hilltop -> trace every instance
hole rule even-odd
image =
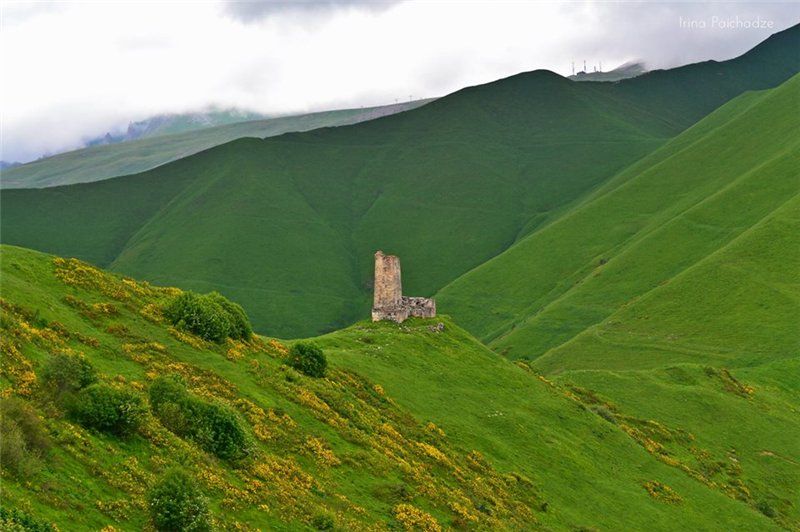
[[[612,82],[635,77],[643,74],[648,71],[644,63],[640,61],[629,61],[609,71],[604,72],[600,71],[588,72],[582,71],[570,76],[569,79],[576,81],[605,81]]]
[[[139,530],[147,524],[146,493],[171,466],[182,464],[209,498],[213,518],[222,528],[426,528],[453,527],[574,529],[580,527],[709,529],[738,527],[769,530],[796,521],[796,509],[774,502],[792,499],[790,480],[765,484],[762,475],[774,473],[719,442],[708,441],[662,419],[643,417],[627,407],[603,406],[591,390],[553,381],[492,353],[449,319],[413,320],[405,324],[363,322],[317,339],[333,365],[326,378],[312,379],[284,365],[288,343],[264,337],[214,344],[168,325],[160,309],[181,292],[121,278],[80,262],[4,245],[2,251],[3,335],[2,396],[13,393],[31,407],[51,438],[51,450],[28,473],[29,484],[4,471],[3,502],[29,523],[55,523],[62,529],[115,527]],[[48,360],[65,352],[80,353],[98,370],[100,381],[147,401],[148,390],[158,375],[182,374],[194,396],[234,410],[252,439],[251,457],[237,464],[218,458],[169,430],[148,410],[141,428],[126,438],[84,428],[62,413],[38,384]],[[778,396],[766,388],[741,398],[728,384],[747,386],[728,374],[726,380],[699,375],[675,388],[737,410],[765,432],[749,445],[758,446],[782,427],[787,437],[768,442],[771,456],[786,457],[798,428],[796,414],[777,418]]]
[[[404,280],[409,291],[424,296],[440,291],[446,302],[461,277],[557,221],[605,186],[637,171],[635,163],[741,92],[777,86],[800,70],[796,55],[800,26],[775,35],[740,58],[653,72],[616,83],[575,83],[549,72],[535,71],[459,91],[414,110],[350,126],[287,134],[263,140],[240,139],[137,175],[88,184],[37,190],[7,190],[2,197],[3,242],[80,258],[146,280],[204,291],[216,289],[244,304],[258,331],[286,337],[314,334],[347,326],[365,312],[369,304],[372,253],[379,248],[402,256],[409,273]],[[455,303],[452,310],[471,331],[487,339],[487,325],[497,323],[497,330],[518,317],[499,316],[491,305],[469,319]],[[485,325],[473,327],[473,321],[485,318]]]

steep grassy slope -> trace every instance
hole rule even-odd
[[[797,527],[800,516],[800,384],[797,348],[800,335],[800,175],[800,118],[791,111],[800,105],[800,75],[773,90],[746,93],[601,187],[595,194],[554,223],[534,233],[502,255],[464,276],[438,294],[440,304],[510,357],[531,358],[530,367],[553,378],[607,418],[621,424],[628,414],[692,433],[690,446],[706,448],[728,458],[707,466],[714,470],[746,470],[747,488],[739,493],[790,530]],[[680,454],[662,441],[656,449]]]
[[[451,439],[495,458],[504,467],[516,466],[544,489],[556,515],[572,524],[608,529],[720,529],[749,527],[743,523],[681,522],[695,512],[684,504],[703,500],[706,496],[682,480],[681,475],[773,517],[777,524],[792,529],[800,523],[796,500],[800,468],[797,443],[800,432],[797,398],[780,389],[759,386],[754,392],[724,369],[672,368],[655,375],[607,372],[592,380],[583,372],[562,375],[557,384],[539,376],[533,384],[524,364],[516,368],[490,352],[478,359],[464,356],[464,349],[455,347],[456,340],[472,341],[445,319],[445,333],[438,337],[417,334],[429,327],[422,322],[396,328],[396,336],[375,336],[392,326],[367,324],[319,338],[336,363],[378,382],[404,407],[444,428]],[[679,517],[667,509],[654,517],[630,487],[649,482],[644,479],[655,479],[680,494]],[[569,397],[577,408],[566,416],[552,399]],[[442,342],[455,348],[445,360],[438,356]],[[615,397],[616,405],[596,395],[596,389]],[[635,453],[625,448],[624,439],[641,446]],[[615,514],[623,507],[627,520],[620,525]],[[593,427],[592,418],[609,423],[599,430]],[[719,501],[709,499],[701,504],[714,509]],[[660,465],[653,469],[653,457]]]
[[[98,529],[110,524],[121,530],[141,529],[147,522],[145,492],[172,464],[183,464],[208,495],[219,527],[294,529],[318,525],[326,515],[338,529],[376,529],[450,526],[501,529],[574,529],[579,526],[636,529],[773,529],[787,518],[782,507],[770,520],[757,508],[766,494],[778,500],[790,496],[781,483],[764,487],[751,481],[759,464],[736,466],[735,456],[721,452],[719,442],[695,441],[679,429],[619,411],[617,420],[597,409],[586,396],[549,381],[492,353],[448,319],[411,322],[405,325],[362,323],[319,339],[334,366],[326,379],[308,379],[281,364],[286,348],[279,342],[262,338],[216,346],[166,326],[158,306],[179,292],[111,276],[77,261],[59,259],[24,249],[2,246],[3,336],[2,395],[22,397],[35,408],[54,446],[41,464],[23,482],[4,469],[2,505],[63,529]],[[236,465],[217,459],[168,431],[150,414],[136,434],[124,439],[87,430],[67,419],[36,383],[44,362],[56,352],[82,352],[99,370],[103,381],[144,396],[154,377],[172,372],[184,375],[195,393],[224,403],[239,411],[254,439],[254,456]],[[715,379],[696,383],[696,391],[724,403],[728,393]],[[796,421],[765,416],[752,422],[785,427],[787,440]],[[759,393],[747,400],[753,408],[766,408],[770,395]]]
[[[800,70],[795,52],[800,27],[775,36],[743,57],[727,62],[695,65],[617,83],[574,83],[549,72],[537,71],[456,92],[416,110],[352,126],[285,135],[264,140],[242,139],[145,173],[96,184],[38,190],[8,190],[2,196],[3,241],[90,260],[141,278],[189,288],[215,288],[245,304],[259,330],[280,336],[296,336],[334,329],[360,318],[368,308],[373,251],[382,248],[403,257],[407,292],[428,296],[557,217],[587,193],[741,90],[774,85]],[[140,183],[158,184],[144,189]]]
[[[372,252],[380,246],[403,255],[408,290],[425,294],[500,252],[524,232],[594,184],[655,147],[663,139],[639,129],[659,130],[657,120],[619,104],[586,84],[574,84],[549,73],[537,72],[455,94],[416,110],[356,126],[290,135],[265,140],[241,139],[139,175],[91,184],[35,190],[7,190],[2,194],[3,241],[79,257],[150,280],[192,288],[216,288],[244,303],[260,330],[286,336],[331,329],[354,321],[367,307]],[[468,236],[463,239],[452,238],[457,232]]]
[[[1,506],[15,508],[43,521],[57,523],[61,530],[98,529],[111,523],[120,530],[141,530],[147,522],[146,491],[168,468],[179,463],[193,474],[211,500],[213,512],[222,528],[298,529],[313,526],[319,516],[327,516],[340,529],[388,528],[402,525],[409,505],[445,524],[461,520],[484,526],[534,527],[544,500],[538,488],[522,477],[500,474],[478,455],[457,447],[436,427],[409,415],[378,387],[350,371],[333,369],[325,379],[310,379],[281,364],[287,349],[277,341],[264,339],[215,345],[168,327],[160,317],[159,306],[178,292],[112,277],[77,261],[57,259],[20,248],[2,247],[3,336],[2,395],[24,397],[40,415],[52,442],[52,451],[32,474],[19,480],[4,463]],[[64,351],[81,352],[100,372],[102,380],[145,397],[150,383],[156,376],[174,372],[185,377],[194,393],[233,407],[245,421],[254,443],[250,457],[236,463],[220,460],[164,428],[151,414],[133,436],[121,438],[84,429],[66,417],[37,382],[47,358]]]
[[[415,101],[377,107],[328,111],[260,120],[239,121],[235,123],[182,132],[169,131],[118,144],[91,147],[53,156],[3,171],[0,180],[0,188],[36,188],[97,181],[118,176],[142,172],[238,138],[249,137],[263,138],[295,131],[305,131],[322,127],[331,127],[352,124],[412,109],[423,105],[432,100]]]
[[[655,417],[697,433],[697,442],[722,442],[736,452],[738,463],[756,473],[752,478],[758,489],[780,488],[762,499],[763,506],[782,513],[796,525],[800,514],[797,501],[800,496],[800,400],[800,362],[796,353],[800,334],[800,240],[800,193],[796,195],[716,252],[616,312],[607,319],[535,360],[534,368],[559,374],[559,379],[584,385],[645,417]],[[730,393],[728,402],[697,389],[697,382],[716,380]],[[748,386],[743,386],[719,367],[737,368],[733,373]]]
[[[797,172],[800,149],[800,120],[794,110],[800,98],[800,77],[796,76],[777,89],[741,96],[637,164],[621,173],[554,223],[539,230],[499,256],[452,283],[438,294],[441,306],[458,318],[469,330],[510,356],[534,358],[561,344],[680,274],[740,237],[800,191]],[[786,307],[775,307],[774,328],[786,330],[786,335],[772,336],[769,342],[782,340],[785,351],[792,340]],[[790,278],[786,264],[793,264],[792,249],[798,243],[790,240],[784,256],[765,257],[766,266]],[[751,293],[751,297],[772,297],[762,288]],[[743,313],[744,319],[752,319],[754,315]]]

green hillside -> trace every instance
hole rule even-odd
[[[160,308],[181,293],[175,289],[165,289],[103,273],[86,264],[3,245],[2,251],[2,407],[7,421],[11,406],[36,413],[23,424],[26,435],[41,425],[37,447],[50,450],[21,462],[3,461],[3,522],[54,523],[61,530],[92,529],[139,530],[148,525],[148,493],[175,465],[185,469],[208,498],[212,517],[221,529],[395,529],[438,530],[442,527],[489,529],[732,529],[765,530],[797,526],[796,492],[797,464],[791,461],[800,422],[778,386],[750,388],[727,372],[695,374],[677,367],[664,371],[662,386],[669,392],[704,401],[647,418],[631,406],[601,405],[591,391],[548,380],[489,351],[449,319],[413,320],[403,325],[364,322],[317,339],[332,365],[326,378],[312,379],[284,365],[286,345],[267,338],[212,344],[167,324]],[[100,383],[142,399],[145,409],[140,427],[127,436],[113,435],[77,424],[43,383],[52,359],[81,353],[98,371]],[[234,461],[214,457],[192,440],[180,437],[150,411],[147,396],[156,379],[170,373],[182,374],[193,396],[234,411],[250,438],[249,455]],[[682,422],[665,421],[668,416],[691,417],[690,407],[706,404],[723,409],[752,439],[740,448],[706,433],[689,433]],[[761,459],[751,459],[750,449],[759,449]],[[621,380],[632,374],[614,373]]]
[[[7,190],[2,196],[3,242],[80,258],[146,280],[204,291],[215,289],[244,304],[259,331],[285,337],[313,334],[342,327],[363,316],[370,303],[371,254],[379,248],[402,256],[407,293],[429,296],[563,215],[612,177],[744,89],[777,85],[800,70],[796,55],[800,26],[776,35],[742,57],[722,63],[710,62],[653,73],[617,83],[575,83],[548,72],[536,71],[460,91],[418,109],[352,126],[283,135],[264,140],[241,139],[141,174],[92,184],[36,190]],[[442,292],[442,302],[482,339],[498,334],[519,316],[488,306],[489,317],[473,312],[467,317],[450,287]],[[537,301],[526,296],[519,304],[524,309]]]
[[[648,115],[629,109],[589,85],[572,83],[551,73],[535,72],[449,96],[419,109],[351,127],[321,130],[261,140],[241,139],[138,175],[88,184],[33,190],[5,190],[2,196],[3,241],[81,258],[144,279],[207,291],[213,287],[244,304],[260,330],[286,337],[336,328],[355,321],[368,305],[372,254],[378,246],[402,254],[406,268],[406,287],[421,294],[429,293],[500,252],[526,232],[591,187],[664,141],[654,131],[662,127]],[[452,238],[458,232],[468,235],[465,239]],[[593,109],[602,101],[602,113]]]
[[[473,333],[511,357],[535,358],[609,318],[616,311],[629,307],[652,291],[661,289],[728,246],[734,246],[769,215],[800,193],[797,171],[800,152],[800,116],[791,112],[800,100],[800,76],[796,76],[777,89],[745,95],[733,101],[646,158],[622,172],[561,218],[531,235],[501,255],[452,283],[438,294],[439,302]],[[755,335],[787,354],[795,340],[790,314],[778,306],[772,320],[778,333],[764,331]],[[770,269],[797,263],[792,246],[787,246],[783,256],[763,257]],[[753,320],[756,309],[753,314],[742,312],[743,320]],[[714,337],[724,326],[707,332]],[[691,304],[685,308],[697,310],[702,306]],[[745,333],[745,322],[735,327]],[[700,289],[695,295],[710,297]],[[767,303],[754,300],[753,306]]]
[[[800,333],[800,137],[800,116],[790,111],[800,105],[800,75],[777,88],[742,95],[608,182],[558,220],[526,237],[506,252],[455,281],[437,294],[438,304],[497,351],[513,358],[530,359],[521,363],[567,387],[600,414],[618,423],[622,414],[655,421],[692,434],[690,447],[706,447],[727,458],[711,468],[749,470],[747,486],[737,497],[759,499],[757,506],[768,514],[783,515],[778,522],[787,529],[797,528],[800,491],[799,370],[797,350]]]
[[[49,157],[3,171],[0,186],[4,188],[36,188],[90,182],[141,172],[239,138],[248,137],[264,138],[290,132],[352,124],[415,108],[431,101],[424,99],[410,102],[367,108],[336,110],[258,120],[240,118],[234,123],[226,123],[236,118],[236,114],[224,113],[220,116],[212,116],[211,120],[226,122],[221,125],[210,126],[194,123],[191,115],[178,115],[173,119],[150,129],[144,137],[115,144],[94,146]]]

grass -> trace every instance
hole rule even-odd
[[[526,528],[536,526],[542,496],[537,487],[468,457],[471,450],[456,447],[447,436],[395,404],[391,396],[358,374],[339,368],[330,369],[325,379],[309,379],[283,364],[288,348],[278,340],[263,338],[217,345],[169,328],[157,310],[179,292],[109,275],[77,261],[59,259],[28,250],[2,246],[3,361],[0,383],[3,396],[14,394],[34,406],[54,445],[40,469],[24,480],[3,469],[3,507],[18,509],[41,521],[58,524],[59,529],[100,529],[109,524],[124,530],[143,529],[147,523],[146,490],[176,464],[190,471],[211,501],[212,514],[220,528],[298,529],[311,526],[316,517],[328,515],[339,529],[402,527],[398,505],[406,504],[445,525],[465,519],[483,527],[509,526]],[[234,463],[218,459],[168,431],[149,413],[138,433],[124,439],[90,431],[70,421],[37,383],[42,366],[49,356],[67,350],[84,354],[99,371],[101,381],[146,398],[151,380],[170,372],[183,375],[194,395],[226,404],[237,411],[256,447],[250,458]],[[477,508],[491,504],[491,514]]]
[[[335,110],[265,119],[242,118],[249,114],[221,111],[205,116],[216,125],[210,126],[200,124],[193,120],[194,115],[173,115],[149,130],[144,137],[110,145],[93,146],[41,159],[3,172],[1,186],[5,188],[39,188],[97,181],[142,172],[181,158],[186,157],[239,138],[248,137],[264,138],[290,132],[352,124],[406,110],[428,103],[430,99],[368,108]]]
[[[497,298],[478,309],[468,303],[482,301],[477,289],[458,293],[458,278],[496,257],[517,254],[544,231],[610,184],[609,180],[628,167],[743,90],[773,86],[799,70],[794,51],[800,29],[793,28],[775,36],[740,58],[656,72],[616,83],[575,83],[545,71],[529,72],[482,86],[470,87],[413,110],[351,126],[288,134],[263,140],[240,139],[140,174],[101,182],[39,190],[6,190],[2,196],[3,242],[79,258],[145,280],[202,291],[216,289],[245,306],[258,332],[285,338],[317,334],[347,326],[366,314],[370,304],[373,251],[380,249],[402,256],[406,292],[422,296],[439,292],[444,309],[484,340],[506,333],[512,322],[531,315],[529,307],[565,292],[567,280],[557,272],[518,293],[500,290]],[[582,322],[547,344],[552,347],[580,330]],[[620,226],[608,236],[611,240],[632,230]],[[643,209],[632,223],[642,225],[650,213]],[[532,252],[536,264],[551,253]],[[510,276],[509,286],[526,278]],[[478,276],[470,274],[464,277],[471,284]],[[587,267],[583,255],[578,268]]]
[[[674,316],[685,321],[673,332],[722,346],[721,339],[740,333],[741,345],[728,341],[726,349],[754,350],[753,341],[762,344],[757,350],[787,356],[797,335],[790,316],[797,287],[790,282],[792,265],[797,263],[797,241],[787,227],[798,190],[796,175],[800,120],[786,109],[795,108],[800,94],[800,77],[796,76],[777,89],[743,95],[614,178],[583,202],[551,224],[525,238],[509,250],[450,284],[437,294],[441,306],[449,311],[469,330],[509,357],[534,359],[554,350],[544,358],[564,360],[566,348],[573,337],[595,333],[595,326],[640,307],[651,295],[663,305],[670,305],[670,312],[648,322],[662,328]],[[684,278],[696,278],[694,287],[673,283]],[[784,223],[766,221],[781,211]],[[738,309],[730,306],[730,297],[739,298]],[[582,351],[574,356],[589,360]],[[752,285],[740,282],[750,277]]]
[[[449,319],[412,320],[404,324],[362,322],[314,340],[326,351],[331,367],[326,379],[307,379],[282,363],[288,345],[264,337],[219,346],[171,331],[156,309],[180,292],[120,278],[80,263],[10,246],[2,246],[3,345],[2,393],[21,396],[35,407],[56,444],[39,471],[25,482],[3,472],[3,504],[65,529],[103,528],[140,529],[148,523],[144,494],[169,467],[179,463],[191,471],[210,498],[212,514],[220,527],[295,529],[311,526],[317,516],[329,515],[338,528],[400,528],[416,519],[440,525],[500,529],[574,529],[580,527],[651,529],[769,529],[796,524],[796,511],[791,504],[795,468],[771,469],[762,463],[790,460],[797,413],[783,411],[785,395],[758,387],[750,397],[745,384],[729,374],[671,370],[648,381],[653,387],[664,381],[677,394],[728,410],[730,419],[747,416],[748,424],[732,456],[728,444],[700,432],[689,447],[683,427],[694,423],[691,411],[642,412],[625,396],[616,404],[567,383],[553,382],[490,351]],[[150,380],[171,371],[183,374],[195,394],[227,403],[243,417],[258,449],[254,458],[237,465],[216,459],[164,429],[151,415],[134,437],[121,439],[86,430],[66,419],[37,388],[36,377],[48,355],[66,349],[83,352],[98,369],[102,381],[145,396]],[[766,501],[775,512],[771,520],[758,507]],[[765,483],[766,471],[779,475],[778,482]],[[762,449],[757,428],[770,443]],[[749,455],[767,450],[759,462]]]

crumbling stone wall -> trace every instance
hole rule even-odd
[[[401,323],[410,316],[427,318],[436,316],[435,300],[428,298],[402,296],[401,271],[399,257],[391,255],[385,255],[380,251],[376,251],[375,258],[374,299],[373,303],[372,321],[389,320]]]

